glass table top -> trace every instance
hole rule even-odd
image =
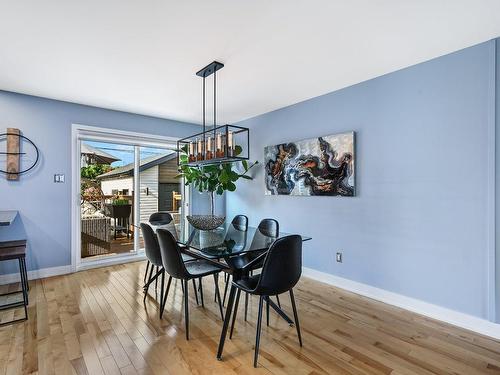
[[[269,236],[261,232],[258,228],[252,227],[248,227],[246,231],[240,229],[227,222],[215,230],[207,231],[196,229],[186,222],[181,225],[178,229],[178,242],[200,252],[206,256],[216,258],[228,256],[232,256],[253,251],[262,251],[268,249],[275,239],[290,235],[290,233],[280,232],[278,237]],[[311,240],[311,237],[301,235],[303,241]]]

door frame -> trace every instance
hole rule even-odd
[[[97,141],[127,144],[135,146],[135,165],[139,164],[140,155],[137,151],[139,147],[155,147],[175,150],[178,137],[161,136],[143,133],[119,130],[115,129],[77,124],[72,124],[71,133],[71,244],[71,267],[73,272],[86,269],[136,261],[146,259],[142,248],[134,254],[118,254],[95,260],[82,260],[81,256],[80,187],[81,180],[80,175],[81,152],[80,143],[81,138]],[[140,172],[139,168],[134,168],[134,208],[140,208],[139,176]],[[188,193],[183,195],[182,210],[188,215],[190,211],[190,188]],[[139,209],[134,209],[134,222],[138,224],[140,213]],[[139,236],[134,236],[134,248],[138,248]]]

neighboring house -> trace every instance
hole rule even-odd
[[[92,164],[102,164],[109,165],[114,162],[121,160],[110,154],[96,148],[82,141],[81,146],[81,167],[86,167]]]
[[[180,194],[180,181],[174,177],[178,174],[177,167],[177,161],[175,152],[167,155],[156,155],[140,160],[140,221],[148,221],[149,216],[154,212],[159,211],[179,212],[179,201],[174,201],[174,193]],[[133,181],[134,169],[134,164],[132,163],[108,172],[97,177],[104,195],[133,195],[134,185]]]

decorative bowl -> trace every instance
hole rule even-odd
[[[188,222],[195,228],[201,230],[213,230],[223,224],[225,220],[225,216],[207,215],[188,215],[187,218]]]

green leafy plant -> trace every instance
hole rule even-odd
[[[257,161],[250,164],[245,160],[233,163],[224,163],[208,165],[188,166],[188,156],[183,148],[183,152],[179,157],[179,173],[176,178],[185,178],[185,185],[191,185],[201,192],[208,192],[211,197],[211,212],[214,216],[214,208],[215,199],[214,194],[222,195],[226,191],[236,191],[236,186],[235,182],[241,179],[253,180],[253,178],[247,174],[259,162]],[[235,155],[241,154],[241,146],[235,146]],[[238,172],[235,168],[239,163],[242,167],[242,173]]]
[[[110,171],[114,168],[109,165],[99,164],[92,164],[81,168],[81,178],[89,179],[94,181],[96,177],[100,175]]]
[[[113,205],[118,206],[127,205],[129,204],[129,200],[127,199],[114,199],[112,202]]]

